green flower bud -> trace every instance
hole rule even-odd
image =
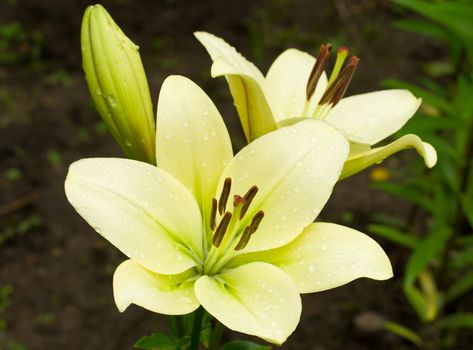
[[[153,109],[148,84],[137,46],[124,34],[105,9],[100,5],[87,7],[82,22],[81,39],[83,67],[94,104],[115,139],[129,158],[155,164],[155,127]]]

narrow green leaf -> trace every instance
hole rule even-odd
[[[473,266],[473,247],[467,246],[469,247],[464,247],[464,249],[460,251],[455,252],[449,262],[450,267],[454,270],[457,270]]]
[[[180,350],[179,343],[172,338],[164,334],[160,333],[154,333],[149,336],[144,336],[139,339],[134,345],[135,349],[152,350]]]
[[[404,20],[395,21],[394,24],[397,28],[407,31],[420,34],[434,38],[443,41],[448,41],[452,37],[448,34],[450,33],[440,26],[424,20],[412,19],[402,19]]]
[[[255,343],[247,341],[233,341],[224,345],[219,349],[222,350],[268,350],[272,348],[269,346],[262,345]]]
[[[468,221],[471,227],[473,228],[473,195],[465,194],[462,198],[462,207],[464,214]]]
[[[398,229],[392,227],[381,225],[374,224],[370,224],[368,227],[368,231],[376,234],[393,242],[411,249],[415,248],[418,242],[418,240],[413,234],[405,233]]]
[[[447,291],[445,297],[447,302],[450,302],[467,293],[473,289],[473,271],[471,271],[464,276],[457,278]]]
[[[407,262],[406,269],[404,275],[404,285],[407,286],[413,285],[419,272],[431,262],[434,260],[437,255],[441,252],[443,247],[451,232],[448,227],[440,227],[435,230],[430,232],[423,240],[419,242]]]
[[[473,313],[455,313],[444,318],[439,322],[438,326],[442,328],[452,329],[454,330],[464,328],[473,328]]]
[[[426,321],[427,307],[427,303],[423,295],[420,290],[413,286],[404,286],[404,293],[410,304],[418,316],[422,321]]]
[[[473,27],[471,24],[471,20],[473,17],[473,3],[470,1],[445,1],[439,2],[412,0],[395,0],[395,3],[403,6],[445,26],[454,32],[460,37],[465,38],[465,40],[473,40]]]
[[[392,195],[403,198],[409,201],[422,207],[430,212],[434,212],[436,209],[428,195],[422,192],[418,187],[414,186],[410,186],[406,184],[399,184],[388,182],[378,182],[371,185],[372,188],[380,190]]]
[[[401,324],[391,321],[385,321],[383,325],[384,328],[397,335],[411,342],[419,347],[423,344],[423,341],[420,335],[416,332]]]

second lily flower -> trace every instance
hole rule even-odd
[[[402,149],[413,147],[423,156],[427,167],[435,166],[437,158],[434,148],[415,135],[406,135],[386,146],[370,148],[400,129],[414,114],[422,101],[406,90],[386,90],[357,95],[342,99],[357,63],[357,59],[350,62],[345,69],[341,69],[347,52],[340,53],[329,81],[323,71],[329,47],[323,46],[316,65],[316,59],[307,53],[294,49],[285,50],[274,62],[265,77],[256,67],[222,39],[205,32],[196,32],[195,36],[204,46],[213,60],[211,73],[212,77],[225,76],[235,103],[248,142],[280,127],[308,118],[322,119],[339,130],[350,142],[350,153],[342,171],[341,178],[350,176]],[[317,71],[314,81],[314,70]]]

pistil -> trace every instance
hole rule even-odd
[[[234,255],[236,251],[244,249],[247,245],[251,237],[257,230],[264,216],[263,210],[258,211],[250,220],[245,220],[246,223],[250,222],[245,229],[242,222],[248,212],[250,206],[258,191],[258,186],[253,186],[243,195],[233,195],[233,211],[226,210],[228,200],[231,190],[231,186],[232,182],[231,178],[226,178],[218,201],[213,197],[209,221],[209,227],[212,232],[212,245],[206,259],[204,266],[205,273],[214,273],[227,263]],[[220,220],[217,225],[217,209],[220,214]],[[222,216],[223,210],[225,212]]]
[[[349,49],[347,47],[343,46],[338,49],[336,61],[333,69],[332,70],[330,77],[328,81],[327,86],[330,86],[337,77],[339,73],[342,68],[345,61],[349,53]]]

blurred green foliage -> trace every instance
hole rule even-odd
[[[44,44],[43,36],[39,32],[35,31],[31,32],[27,31],[21,23],[14,21],[0,25],[0,64],[4,65],[21,63],[33,70],[38,70],[42,68],[41,56]]]
[[[426,76],[422,78],[422,86],[395,80],[384,81],[385,85],[392,88],[407,88],[424,100],[417,115],[403,129],[403,133],[414,133],[433,145],[438,153],[438,165],[428,173],[415,166],[401,170],[397,175],[397,181],[376,183],[374,187],[393,195],[401,197],[413,204],[413,210],[408,220],[396,220],[397,226],[378,216],[369,228],[373,232],[409,250],[409,255],[403,275],[403,288],[406,298],[421,321],[414,330],[401,323],[386,322],[385,328],[425,349],[457,348],[455,333],[463,329],[473,330],[473,313],[465,309],[464,297],[473,291],[473,62],[473,2],[469,0],[428,1],[424,0],[395,0],[403,9],[417,13],[417,18],[400,20],[396,24],[399,28],[432,38],[448,47],[449,58],[428,63],[425,70]]]

